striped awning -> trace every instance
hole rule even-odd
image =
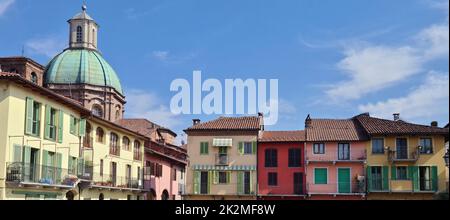
[[[224,166],[206,165],[193,165],[192,168],[193,170],[204,171],[215,171],[219,170],[230,171],[252,171],[256,170],[256,166],[254,165],[242,165],[228,166]]]
[[[214,139],[213,140],[213,146],[216,147],[232,147],[232,139],[230,138],[216,138]]]

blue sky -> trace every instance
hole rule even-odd
[[[413,122],[428,124],[433,120],[439,121],[440,125],[447,124],[449,119],[449,42],[448,1],[436,0],[341,0],[285,0],[281,1],[241,0],[212,1],[208,0],[188,0],[115,1],[97,0],[88,2],[88,13],[100,24],[99,47],[104,56],[119,74],[128,100],[127,117],[145,117],[169,127],[179,133],[191,124],[191,118],[211,119],[213,116],[172,115],[169,110],[169,101],[174,94],[169,91],[170,82],[177,78],[191,79],[193,70],[201,70],[204,78],[248,78],[279,79],[280,119],[278,124],[269,128],[277,130],[294,129],[303,129],[305,116],[310,113],[313,117],[336,118],[348,118],[362,112],[369,112],[373,115],[391,119],[394,112],[400,112],[403,119]],[[45,65],[53,56],[66,47],[68,42],[68,29],[67,20],[81,10],[81,0],[0,0],[0,56],[20,55],[23,46],[26,55]]]

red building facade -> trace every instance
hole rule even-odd
[[[305,131],[264,131],[258,143],[258,199],[265,200],[280,200],[284,199],[289,200],[293,200],[304,199],[306,194],[306,185],[304,153],[305,135]]]

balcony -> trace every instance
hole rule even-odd
[[[398,180],[390,179],[384,183],[381,179],[375,178],[371,178],[369,183],[368,190],[370,192],[377,192],[400,193],[433,193],[437,191],[433,185],[437,182],[432,179],[426,179],[410,180],[412,179]]]
[[[418,160],[420,156],[420,147],[418,147],[412,152],[408,155],[408,154],[407,150],[397,151],[398,150],[393,150],[389,147],[386,148],[386,149],[388,160],[391,163],[398,163],[405,162],[416,163]]]
[[[140,190],[144,188],[143,181],[142,179],[133,178],[127,177],[121,177],[112,175],[108,175],[104,174],[102,175],[98,173],[94,173],[91,187],[98,188],[107,188],[113,190],[115,189],[120,190]]]
[[[366,186],[364,181],[359,182],[357,181],[354,181],[350,182],[336,182],[324,184],[319,184],[307,183],[307,193],[310,195],[330,195],[334,196],[343,195],[365,195],[366,191]]]
[[[7,164],[6,182],[13,184],[24,186],[47,186],[65,188],[71,188],[75,186],[79,181],[78,172],[78,168],[66,169],[61,168],[52,166],[46,166],[38,164],[34,164],[18,162],[8,163]]]
[[[215,164],[219,166],[228,166],[229,164],[229,158],[228,154],[216,154],[215,157]]]
[[[312,163],[333,163],[333,164],[345,162],[360,163],[365,163],[367,158],[367,151],[364,149],[351,149],[351,153],[347,154],[344,154],[336,150],[323,154],[313,154],[310,152],[306,154],[306,160],[307,164]]]

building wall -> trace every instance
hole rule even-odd
[[[446,166],[443,157],[445,153],[445,138],[442,136],[398,136],[398,138],[407,138],[408,148],[408,156],[418,148],[419,144],[420,138],[432,138],[433,148],[433,154],[420,154],[419,159],[415,162],[396,162],[394,166],[437,166],[438,172],[438,191],[441,192],[446,191],[447,186],[446,185]],[[370,166],[388,166],[389,173],[388,177],[392,180],[391,169],[391,164],[388,159],[388,155],[386,150],[384,154],[372,154],[372,142],[368,141],[366,144],[368,154],[367,165]],[[368,193],[368,199],[403,199],[407,198],[409,199],[415,197],[418,199],[426,198],[430,199],[433,195],[424,195],[417,193],[413,195],[405,196],[404,193]],[[391,150],[395,150],[397,136],[380,136],[372,138],[383,138],[385,147],[390,147]],[[401,191],[411,191],[411,184],[398,185],[398,181],[390,181],[390,190]]]
[[[350,175],[351,193],[365,194],[364,186],[361,186],[357,181],[358,176],[365,176],[364,161],[344,162],[338,162],[338,143],[350,143],[350,158],[356,160],[364,160],[365,156],[365,142],[325,142],[325,154],[313,154],[313,144],[318,142],[306,142],[306,152],[307,158],[305,159],[311,161],[306,166],[306,173],[307,193],[318,199],[333,199],[335,198],[316,194],[333,194],[338,193],[338,172],[339,168],[350,168]],[[314,173],[316,168],[326,168],[328,171],[328,184],[315,184],[315,178]],[[362,195],[354,196],[339,195],[339,197],[343,196],[343,199],[360,199]]]
[[[82,157],[87,161],[93,161],[89,164],[93,165],[93,178],[94,182],[99,182],[106,181],[110,173],[110,162],[117,162],[117,174],[118,178],[125,178],[126,168],[127,163],[132,166],[131,178],[138,178],[137,166],[141,168],[141,173],[144,166],[143,161],[143,157],[138,160],[133,160],[133,146],[131,151],[121,150],[120,156],[113,156],[109,154],[110,132],[113,131],[119,136],[120,141],[124,135],[128,136],[132,145],[135,139],[141,143],[141,155],[143,155],[144,149],[144,139],[132,133],[106,123],[94,118],[88,119],[93,131],[100,126],[105,130],[104,143],[95,142],[92,148],[83,150],[83,155],[80,155],[80,148],[82,144],[82,138],[70,133],[70,115],[80,118],[80,114],[75,110],[59,103],[52,99],[6,81],[0,81],[0,117],[1,121],[0,126],[0,190],[0,199],[25,199],[24,191],[37,193],[37,189],[26,189],[23,187],[6,187],[5,180],[7,169],[7,164],[13,160],[13,146],[16,144],[22,146],[29,146],[34,149],[38,149],[40,154],[38,164],[42,164],[42,152],[45,150],[62,154],[62,175],[66,176],[69,165],[69,156],[78,158]],[[44,123],[45,113],[44,109],[47,104],[57,109],[61,109],[64,113],[63,120],[63,142],[61,143],[44,139]],[[40,131],[40,136],[37,137],[25,135],[25,109],[27,97],[31,97],[37,102],[42,103],[40,112],[41,118]],[[125,199],[132,191],[123,191],[105,190],[105,198],[118,198]],[[58,193],[58,199],[65,198],[65,193],[71,189],[58,190],[44,188],[40,191],[47,193]],[[94,198],[100,190],[92,188],[93,189],[86,189],[82,192],[81,199],[85,197]],[[104,160],[103,176],[99,176],[100,170],[100,160]],[[135,190],[133,194],[137,194]]]
[[[304,153],[304,142],[288,143],[261,143],[261,141],[258,145],[258,196],[262,196],[270,194],[281,195],[294,195],[294,173],[304,173],[303,186],[303,192],[306,192],[306,183]],[[288,163],[289,149],[296,148],[301,149],[301,167],[295,168],[290,168]],[[277,149],[278,163],[278,167],[274,168],[265,168],[265,149]],[[278,186],[268,186],[268,173],[273,172],[277,173],[278,179]]]
[[[42,154],[43,150],[60,153],[62,154],[62,169],[68,169],[68,161],[69,155],[73,157],[79,157],[79,150],[80,138],[69,133],[70,114],[79,117],[79,113],[44,96],[38,95],[31,93],[27,90],[12,83],[1,81],[0,84],[1,89],[0,92],[1,101],[0,108],[1,121],[0,125],[2,128],[0,131],[0,174],[1,178],[0,185],[1,190],[0,199],[9,199],[5,196],[11,193],[6,193],[5,184],[5,180],[7,168],[7,164],[13,161],[13,146],[16,144],[22,146],[29,146],[34,149],[38,149],[40,154],[38,164],[42,164]],[[64,112],[64,128],[63,143],[59,143],[54,141],[44,139],[44,123],[45,111],[42,111],[47,103],[55,108],[60,109]],[[41,103],[41,117],[40,136],[37,137],[25,135],[25,119],[26,97],[31,97],[37,102]]]
[[[213,147],[213,139],[218,138],[230,138],[233,140],[232,147],[228,149],[229,163],[230,166],[250,165],[256,167],[257,163],[257,158],[256,154],[246,155],[240,155],[238,148],[239,142],[257,142],[257,134],[254,135],[242,136],[226,136],[222,134],[218,134],[217,136],[210,135],[206,136],[195,135],[195,136],[189,134],[187,142],[188,143],[187,150],[189,161],[187,170],[186,187],[187,199],[193,199],[198,198],[206,200],[210,199],[214,199],[213,195],[219,195],[218,199],[229,198],[241,199],[246,197],[237,196],[238,192],[237,182],[238,176],[238,171],[231,171],[229,184],[212,184],[210,187],[210,191],[209,195],[194,195],[193,170],[193,165],[215,165],[215,157],[219,152],[217,147]],[[209,142],[209,155],[200,155],[200,142]],[[252,183],[254,183],[253,189],[256,190],[257,175],[255,169],[251,175]],[[254,199],[257,197],[250,196],[250,198]]]

